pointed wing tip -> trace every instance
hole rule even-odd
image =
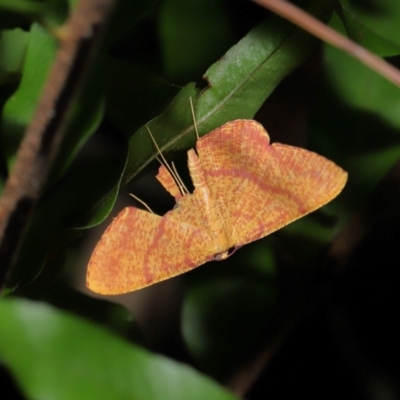
[[[331,200],[338,196],[343,190],[348,180],[348,173],[340,167],[332,162],[333,166],[333,168],[337,171],[332,171],[336,175],[335,179],[332,179],[335,183],[333,187]]]
[[[345,186],[348,180],[348,176],[349,176],[348,172],[344,170],[342,170],[341,178],[340,180],[340,184],[341,186],[340,191],[342,191],[342,190]]]

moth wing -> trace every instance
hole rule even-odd
[[[213,258],[214,252],[211,241],[208,235],[198,228],[186,222],[177,220],[167,214],[163,217],[132,207],[128,207],[123,210],[106,230],[96,247],[89,262],[87,274],[87,287],[94,292],[106,295],[120,294],[136,290],[188,271],[200,265]]]
[[[324,205],[338,195],[346,183],[347,173],[331,161],[315,153],[303,149],[277,143],[271,145],[268,134],[260,124],[251,120],[237,120],[228,123],[200,139],[196,146],[213,198],[224,217],[233,246],[239,246],[265,236]]]

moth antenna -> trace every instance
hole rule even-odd
[[[157,155],[156,157],[160,164],[165,166],[168,170],[175,181],[182,195],[183,196],[190,192],[185,193],[184,189],[188,190],[183,186],[185,185],[181,186],[181,184],[180,177],[173,171],[164,157],[153,136],[148,126],[146,124],[146,127],[151,138],[161,158],[161,160]]]
[[[192,99],[192,97],[189,98],[190,102],[191,109],[193,121],[197,139],[197,140],[201,139],[199,138],[199,134],[198,132],[196,120],[194,110]]]
[[[154,214],[154,213],[150,207],[142,200],[136,196],[132,194],[128,194],[132,197],[137,201],[142,204],[142,205],[146,207],[146,208],[150,213]]]
[[[171,165],[172,163],[172,167],[175,173],[177,178],[179,179],[179,183],[182,187],[183,190],[186,191],[187,194],[189,194],[189,190],[186,187],[183,181],[179,175],[175,166],[174,162],[172,160]]]
[[[157,161],[159,162],[162,167],[164,165],[163,161],[158,157],[160,156],[156,156]]]

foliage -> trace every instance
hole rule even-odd
[[[232,399],[245,394],[250,398],[280,398],[307,391],[308,398],[328,398],[345,390],[356,398],[372,398],[376,387],[367,380],[380,379],[382,390],[394,390],[396,369],[372,342],[384,343],[388,354],[397,343],[398,329],[390,326],[390,313],[399,297],[390,277],[393,269],[390,256],[398,246],[398,197],[396,163],[400,155],[399,88],[339,50],[321,43],[300,29],[249,2],[213,0],[202,1],[184,0],[120,0],[109,23],[105,36],[74,102],[60,147],[38,205],[33,214],[0,305],[0,355],[4,372],[0,377],[29,399],[113,398],[136,399]],[[168,161],[174,159],[185,180],[185,151],[195,144],[195,136],[189,98],[193,101],[200,136],[230,120],[253,117],[263,123],[273,140],[308,148],[331,159],[349,172],[349,182],[343,194],[319,211],[258,242],[247,245],[225,261],[210,263],[185,275],[126,296],[99,300],[84,288],[83,277],[91,250],[110,220],[124,206],[134,202],[125,195],[132,191],[161,213],[174,205],[153,181],[157,154],[146,130],[147,124]],[[0,0],[0,103],[2,107],[0,159],[0,192],[14,164],[18,146],[31,120],[57,49],[56,29],[63,24],[77,1],[47,0]],[[315,0],[297,2],[307,11],[396,66],[400,52],[400,3],[396,0],[322,2]],[[387,339],[373,325],[392,331]],[[367,358],[369,373],[359,365]]]

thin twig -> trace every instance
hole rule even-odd
[[[79,87],[94,45],[99,39],[101,30],[113,7],[115,0],[80,0],[64,25],[56,29],[54,33],[59,40],[59,47],[54,62],[43,90],[34,116],[26,131],[18,151],[14,167],[7,181],[0,203],[0,288],[2,288],[5,279],[15,261],[32,211],[36,204],[61,141],[66,119],[70,108],[71,101]]]
[[[360,61],[400,88],[400,71],[396,68],[381,58],[331,28],[293,4],[284,0],[253,0],[253,1],[286,19],[327,43],[344,51]]]

